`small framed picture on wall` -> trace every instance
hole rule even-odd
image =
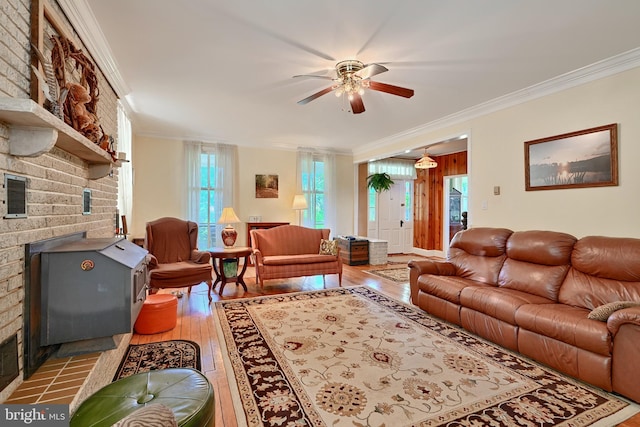
[[[278,198],[278,175],[268,174],[256,174],[255,179],[255,198]]]

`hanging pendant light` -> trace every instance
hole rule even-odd
[[[430,157],[428,155],[426,149],[424,154],[415,164],[415,168],[418,169],[429,169],[437,167],[437,162]]]

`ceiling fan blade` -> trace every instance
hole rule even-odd
[[[324,95],[332,91],[333,90],[333,86],[330,86],[301,100],[297,102],[298,104],[303,105]]]
[[[350,99],[350,103],[353,114],[359,114],[365,111],[365,109],[363,101],[361,97],[358,93],[354,93]]]
[[[353,74],[363,79],[368,79],[373,76],[386,72],[388,69],[381,65],[376,63],[372,63],[367,65],[363,68],[355,73]]]
[[[414,94],[414,90],[388,84],[373,81],[369,81],[369,88],[375,90],[407,98],[411,98]]]
[[[316,78],[329,80],[333,80],[333,78],[329,76],[318,75],[312,74],[304,74],[302,75],[295,75],[291,77],[296,78]]]

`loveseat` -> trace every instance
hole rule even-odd
[[[473,228],[454,235],[446,260],[410,261],[411,302],[424,310],[504,347],[520,353],[569,375],[610,392],[615,392],[640,403],[640,271],[640,239],[593,236],[577,239],[569,234],[551,231],[513,231],[502,228]]]
[[[251,235],[252,252],[256,269],[256,277],[262,288],[265,280],[320,275],[332,274],[338,274],[339,285],[341,286],[342,272],[342,263],[336,242],[329,240],[330,229],[315,229],[292,225],[284,225],[268,229],[254,229],[250,231]]]

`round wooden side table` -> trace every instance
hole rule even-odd
[[[228,283],[234,283],[242,285],[246,293],[247,287],[243,277],[249,263],[249,257],[253,250],[249,247],[214,247],[206,250],[211,254],[212,262],[216,277],[213,287],[214,289],[220,281],[221,285],[218,294],[222,295],[224,287]],[[238,273],[239,258],[245,257],[241,272]],[[228,263],[227,268],[230,268],[234,273],[230,274],[228,269],[225,273],[225,264]]]

